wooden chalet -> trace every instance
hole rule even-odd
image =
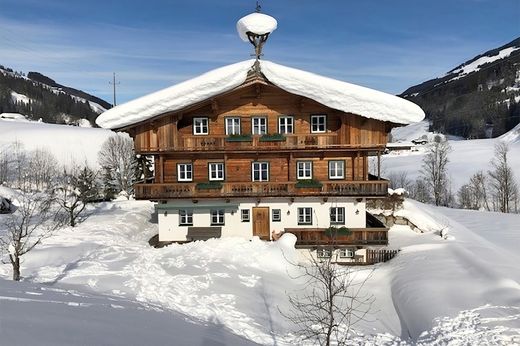
[[[257,59],[245,62],[238,68],[243,75],[240,81],[222,91],[206,81],[204,77],[140,99],[107,111],[97,120],[100,125],[129,133],[134,140],[136,154],[154,157],[155,175],[152,181],[135,185],[135,198],[157,201],[160,241],[183,241],[233,236],[271,240],[277,232],[291,232],[297,236],[297,246],[312,248],[332,242],[341,249],[340,255],[347,260],[354,260],[367,247],[388,245],[387,228],[365,211],[366,199],[387,196],[388,182],[380,176],[380,157],[386,146],[388,133],[399,121],[386,117],[373,117],[336,108],[332,102],[323,101],[323,95],[316,97],[305,95],[310,91],[290,92],[286,84],[265,73],[263,63]],[[369,174],[369,157],[376,159],[377,170]],[[206,85],[212,85],[210,95],[197,96]],[[228,76],[215,75],[227,81],[239,72],[230,71]],[[156,107],[182,100],[173,106]]]

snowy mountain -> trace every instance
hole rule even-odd
[[[485,138],[491,134],[495,137],[507,132],[520,122],[520,37],[505,45],[490,50],[473,58],[454,68],[444,75],[409,88],[400,95],[419,105],[425,110],[427,117],[431,122],[434,130],[469,138]]]
[[[79,90],[59,84],[50,78],[37,72],[30,72],[26,75],[0,65],[0,113],[20,113],[33,120],[41,119],[45,122],[50,123],[73,124],[77,125],[89,123],[92,127],[98,115],[112,106],[108,103],[99,98]]]

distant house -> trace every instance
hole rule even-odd
[[[270,32],[246,32],[257,51],[257,58],[222,67],[195,78],[113,108],[102,114],[97,121],[100,126],[127,132],[134,138],[136,153],[154,157],[155,177],[153,182],[135,185],[135,198],[156,201],[160,240],[181,242],[212,237],[255,237],[268,241],[276,237],[276,232],[291,232],[297,236],[297,246],[317,249],[320,256],[329,256],[328,250],[319,246],[333,243],[344,261],[364,260],[364,248],[385,246],[388,242],[387,229],[365,211],[366,199],[387,196],[388,184],[380,175],[380,155],[385,149],[388,134],[394,126],[420,121],[425,115],[418,106],[398,97],[291,68],[260,59],[259,50]],[[369,156],[377,157],[378,168],[375,176],[368,173]],[[254,14],[257,20],[263,21],[262,14]]]

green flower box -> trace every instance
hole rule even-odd
[[[266,135],[262,135],[259,140],[261,142],[278,142],[285,141],[286,139],[286,137],[282,134],[264,134]]]
[[[205,183],[200,183],[196,184],[196,189],[202,190],[215,189],[221,189],[222,187],[222,183],[218,182],[203,182]]]
[[[348,228],[344,226],[338,227],[330,226],[332,227],[327,228],[325,231],[326,236],[330,238],[332,237],[339,236],[348,236],[352,234],[352,231]]]
[[[227,143],[228,142],[252,142],[252,138],[251,135],[231,135],[225,139]]]
[[[324,185],[320,182],[315,180],[299,180],[295,185],[296,188],[320,188]]]

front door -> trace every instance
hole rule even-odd
[[[270,231],[269,214],[269,207],[253,207],[253,236],[257,236],[264,240],[269,240],[270,238],[269,229]]]

